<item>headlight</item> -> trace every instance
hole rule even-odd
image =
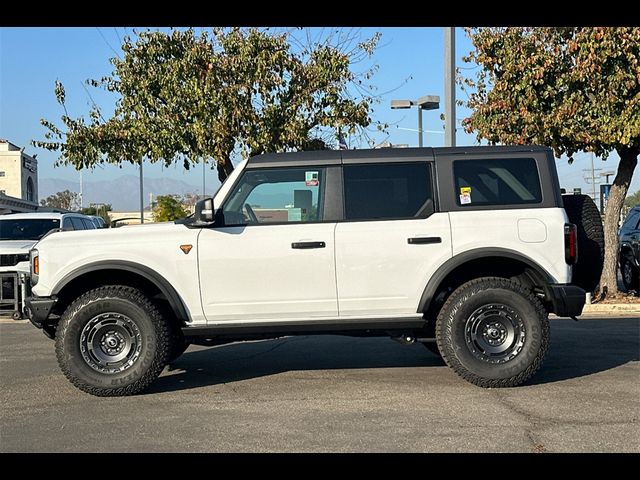
[[[37,249],[31,249],[30,252],[30,260],[31,282],[32,285],[36,285],[38,281],[39,273],[39,255]]]

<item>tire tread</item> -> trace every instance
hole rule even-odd
[[[169,328],[155,304],[150,301],[141,291],[132,287],[120,285],[111,285],[97,288],[89,291],[80,296],[69,305],[60,319],[55,346],[57,361],[66,378],[77,388],[92,395],[104,397],[115,396],[129,396],[141,392],[154,382],[166,365],[170,352]],[[89,384],[76,376],[69,369],[66,361],[63,340],[74,317],[80,310],[95,301],[115,298],[124,299],[136,304],[145,311],[153,323],[157,337],[157,349],[154,360],[148,370],[142,377],[128,385],[116,388],[99,387]]]
[[[501,388],[517,386],[527,381],[538,371],[542,364],[548,347],[550,332],[547,313],[541,302],[532,292],[517,281],[499,277],[482,277],[465,283],[450,295],[439,312],[436,324],[436,338],[441,355],[446,364],[450,367],[462,378],[471,383],[484,388]],[[453,317],[457,311],[452,311],[453,305],[458,301],[460,296],[471,290],[483,290],[489,288],[496,288],[509,290],[521,295],[532,304],[541,323],[541,348],[531,364],[524,370],[518,374],[504,379],[487,379],[469,371],[454,354],[455,349],[447,339],[452,339]]]

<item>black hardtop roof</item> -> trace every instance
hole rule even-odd
[[[528,146],[478,146],[403,148],[358,149],[350,150],[325,150],[262,154],[252,157],[248,161],[248,166],[263,166],[275,164],[285,164],[291,162],[316,162],[330,164],[351,163],[355,160],[359,163],[375,162],[387,158],[399,159],[406,158],[424,157],[431,158],[443,155],[453,154],[462,155],[495,154],[550,151],[550,147],[526,145]]]

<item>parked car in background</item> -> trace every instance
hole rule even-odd
[[[55,229],[70,230],[79,230],[96,229],[95,223],[87,216],[73,213],[60,213],[50,212],[44,213],[34,212],[21,214],[9,214],[0,216],[0,273],[11,272],[29,273],[29,250],[45,235],[50,231]]]
[[[29,272],[29,252],[37,242],[45,236],[48,232],[58,230],[78,230],[97,229],[92,219],[87,216],[73,213],[35,212],[20,214],[9,214],[0,216],[0,310],[4,313],[10,313],[14,319],[22,318],[22,305],[26,294],[24,278]]]
[[[93,222],[97,229],[98,228],[108,228],[105,221],[102,217],[93,215],[89,215],[91,216],[88,216]]]
[[[639,286],[640,260],[640,205],[636,205],[629,212],[619,232],[620,250],[619,264],[624,285],[627,290],[638,290]]]

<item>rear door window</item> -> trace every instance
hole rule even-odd
[[[343,166],[344,178],[344,189],[345,215],[347,220],[381,220],[419,218],[424,218],[433,213],[434,208],[429,165],[425,162],[405,163],[350,165]]]
[[[96,229],[96,227],[94,223],[89,219],[85,218],[82,218],[81,221],[83,222],[85,229]]]
[[[65,217],[62,224],[62,229],[65,230],[74,230],[74,228],[70,217]]]
[[[85,228],[83,222],[82,224],[82,219],[81,219],[77,217],[71,217],[71,220],[74,230],[84,230]]]
[[[461,160],[454,161],[455,195],[457,204],[463,207],[473,205],[506,205],[533,204],[542,202],[542,194],[539,174],[536,162],[533,158],[515,158],[511,159]]]

